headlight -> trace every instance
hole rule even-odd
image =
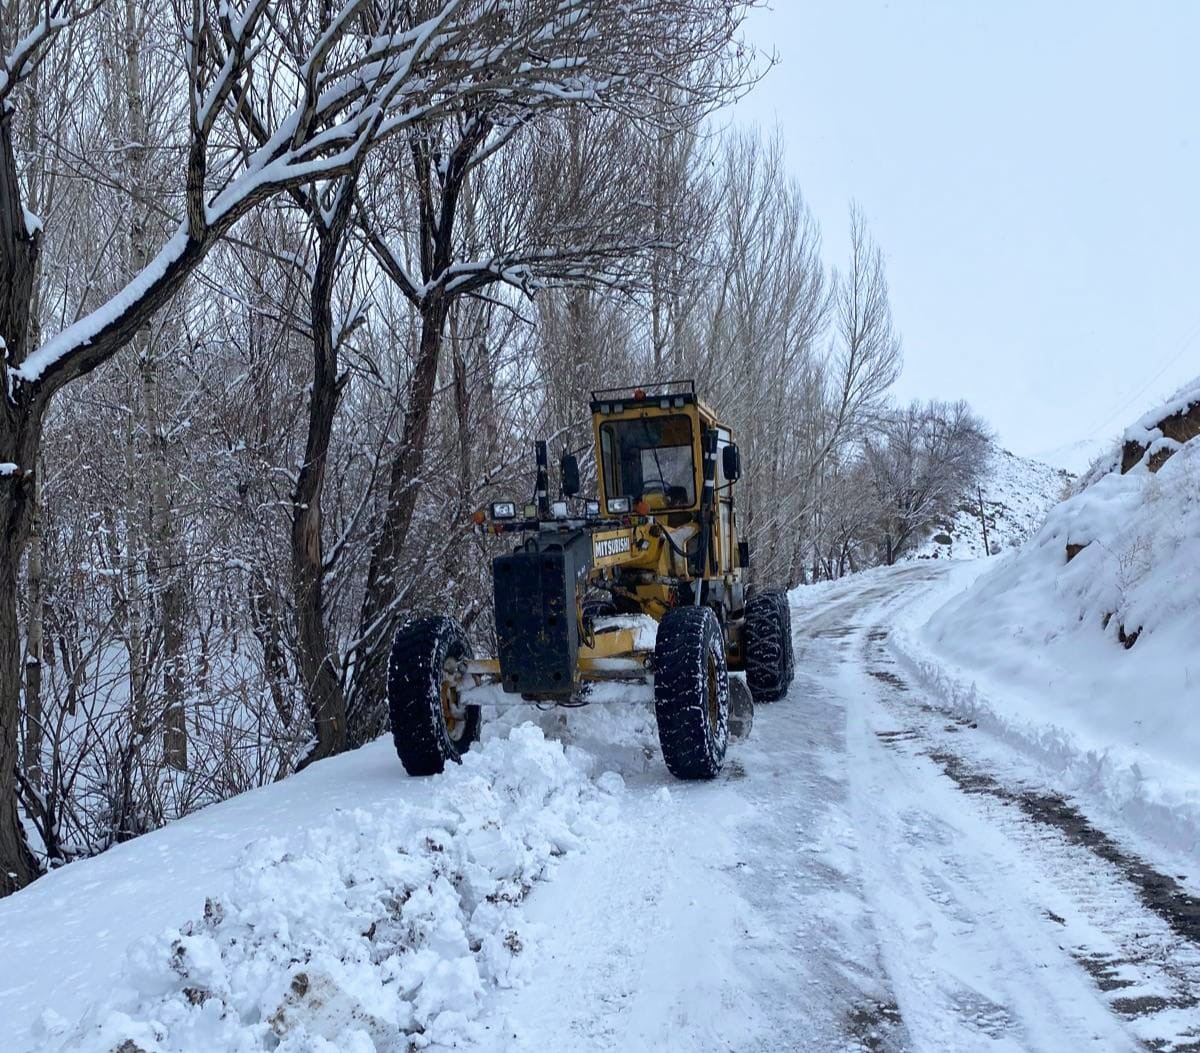
[[[513,502],[494,502],[491,506],[491,515],[494,520],[501,520],[514,519],[517,514],[517,505]]]
[[[630,500],[628,497],[610,498],[607,503],[608,511],[615,514],[630,512]]]
[[[551,513],[554,518],[559,519],[566,519],[568,514],[568,507],[566,501],[554,501],[551,505]]]
[[[600,513],[600,504],[598,500],[587,500],[585,503],[585,512],[588,517],[597,517]]]

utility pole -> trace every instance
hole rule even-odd
[[[977,492],[979,512],[981,522],[985,555],[991,556],[986,518],[981,486],[977,486]]]

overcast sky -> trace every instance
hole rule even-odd
[[[828,260],[844,256],[848,203],[857,200],[887,257],[894,312],[906,346],[899,397],[965,398],[990,421],[1008,447],[1024,454],[1118,432],[1157,398],[1200,372],[1200,2],[1023,0],[771,0],[774,10],[756,12],[747,27],[750,42],[777,55],[779,64],[737,109],[734,119],[781,128],[793,171],[822,227]]]

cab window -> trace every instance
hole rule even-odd
[[[691,419],[684,415],[605,422],[600,430],[607,497],[628,496],[633,503],[643,499],[652,508],[686,508],[694,505],[696,483]]]

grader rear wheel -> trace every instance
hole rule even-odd
[[[470,645],[460,623],[445,617],[430,617],[413,622],[399,630],[394,641],[389,663],[388,678],[389,711],[395,748],[408,774],[416,776],[442,773],[447,761],[457,762],[479,736],[481,719],[479,707],[459,704],[455,667],[458,662],[472,657]]]
[[[757,593],[747,604],[745,619],[745,662],[748,685],[756,703],[776,701],[784,697],[794,677],[794,657],[789,606],[785,592],[774,590]]]

